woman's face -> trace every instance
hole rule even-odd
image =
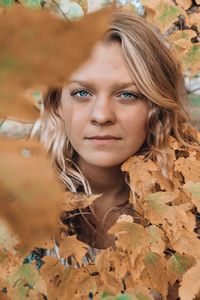
[[[111,167],[116,166],[122,163],[132,155],[136,153],[142,145],[146,137],[147,109],[147,105],[146,101],[140,93],[131,78],[130,74],[123,57],[120,44],[116,42],[108,44],[98,44],[94,50],[92,55],[85,64],[80,67],[71,77],[69,85],[63,89],[59,111],[64,121],[67,134],[73,147],[79,155],[79,161],[95,166],[102,167]]]

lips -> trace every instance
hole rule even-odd
[[[109,135],[104,135],[106,136],[93,136],[86,139],[102,140],[114,140],[112,139],[116,140],[120,140],[121,138]]]
[[[118,142],[118,141],[122,139],[120,138],[115,136],[110,135],[106,135],[102,136],[92,136],[86,139],[88,140],[88,141],[94,145],[96,146],[94,147],[109,147],[113,145]]]

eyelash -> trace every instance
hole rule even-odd
[[[139,98],[139,95],[136,93],[131,92],[127,91],[125,91],[117,95],[120,96],[123,100],[133,100],[133,99],[135,100]],[[87,94],[91,94],[85,90],[77,90],[75,91],[70,94],[73,98],[74,97],[78,99],[82,99],[80,98],[84,99],[88,97],[86,96],[78,96],[78,93],[82,92],[86,92]],[[127,94],[131,95],[131,97],[125,98],[126,97],[121,97],[123,94]]]

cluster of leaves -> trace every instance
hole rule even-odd
[[[175,299],[179,296],[181,300],[200,299],[200,283],[199,279],[200,265],[200,235],[200,151],[195,149],[189,150],[185,146],[178,144],[174,138],[169,137],[169,147],[174,164],[174,168],[171,177],[175,187],[172,192],[169,182],[161,176],[157,163],[141,155],[132,157],[122,165],[122,170],[129,173],[130,184],[134,189],[134,194],[130,194],[130,201],[133,205],[137,216],[122,215],[114,226],[109,230],[109,234],[114,234],[116,238],[116,249],[109,248],[100,251],[94,262],[82,263],[88,250],[88,245],[77,240],[76,235],[67,236],[67,228],[60,224],[55,225],[61,211],[72,210],[80,207],[85,208],[95,200],[97,196],[89,198],[67,192],[63,196],[63,192],[52,176],[51,171],[44,160],[41,149],[34,141],[32,148],[24,144],[19,144],[13,149],[13,141],[0,142],[3,147],[3,154],[1,161],[2,176],[1,213],[2,219],[0,239],[0,286],[2,290],[6,288],[7,293],[2,295],[3,299],[42,299],[43,295],[50,299],[96,299],[142,299],[153,300],[155,295],[162,295],[163,299]],[[65,258],[74,257],[72,264],[66,268],[56,257],[45,256],[39,272],[33,264],[23,264],[24,259],[33,246],[48,248],[54,248],[53,243],[48,238],[54,234],[59,242],[59,256]],[[188,127],[188,133],[200,141],[200,135],[195,129]],[[10,228],[16,233],[18,238],[12,234]],[[45,176],[41,182],[40,172]],[[30,167],[33,173],[28,176]],[[23,173],[18,171],[23,168]]]
[[[182,300],[189,300],[200,296],[200,285],[199,276],[200,266],[199,241],[200,187],[200,151],[190,150],[179,144],[173,138],[169,138],[169,145],[175,168],[170,176],[176,187],[171,192],[170,183],[162,178],[156,163],[142,156],[132,157],[121,168],[129,173],[130,183],[134,190],[129,199],[137,212],[137,217],[123,215],[108,233],[116,235],[116,250],[109,248],[100,252],[94,262],[82,263],[88,251],[88,245],[78,241],[75,235],[67,236],[67,228],[60,224],[59,217],[62,211],[88,207],[97,197],[89,198],[63,191],[49,165],[46,152],[38,142],[19,140],[0,140],[1,151],[0,164],[1,169],[0,180],[0,291],[0,299],[53,299],[93,299],[137,300],[141,299],[152,300],[160,294],[165,299],[175,299],[179,295]],[[89,56],[95,43],[102,37],[107,27],[110,14],[109,10],[97,12],[73,23],[56,18],[46,10],[27,10],[19,6],[18,2],[26,6],[44,7],[50,5],[50,1],[20,0],[15,2],[16,7],[6,12],[2,10],[0,22],[0,67],[1,117],[11,116],[22,120],[35,120],[38,116],[38,111],[32,102],[21,96],[21,92],[33,86],[64,84],[77,67]],[[192,20],[187,10],[192,1],[178,1],[174,4],[166,1],[141,1],[146,9],[147,18],[156,24],[163,32],[168,31],[173,22],[188,24],[189,28],[181,28],[170,36],[173,42],[174,51],[184,62],[183,66],[195,73],[198,68],[196,56],[199,52],[198,36],[199,32],[199,16],[196,12]],[[55,257],[45,256],[39,272],[34,264],[24,264],[24,260],[34,247],[49,249],[54,247],[52,235],[60,242],[59,255],[66,260],[73,255],[72,264],[67,268]],[[0,0],[1,6],[7,9],[14,1]],[[190,127],[189,134],[199,140],[199,134]],[[87,13],[87,1],[75,1],[80,4]]]
[[[178,0],[174,1],[170,0],[159,1],[155,0],[147,1],[149,0],[141,0],[141,2],[144,6],[146,13],[147,20],[152,24],[156,24],[161,32],[166,34],[171,45],[172,52],[178,61],[179,60],[182,66],[184,71],[190,70],[192,77],[200,68],[200,63],[199,59],[200,53],[200,17],[199,13],[200,11],[200,0],[191,1],[193,0]]]

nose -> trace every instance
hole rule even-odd
[[[90,114],[90,120],[93,125],[111,125],[115,123],[116,121],[116,113],[114,109],[113,104],[109,98],[110,97],[100,96],[94,100]]]

